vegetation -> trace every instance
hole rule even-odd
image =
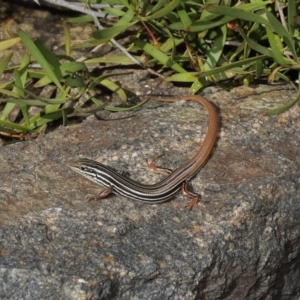
[[[70,114],[85,112],[92,113],[100,109],[115,111],[132,109],[136,107],[127,107],[126,102],[127,98],[124,90],[109,78],[119,74],[103,74],[96,77],[89,71],[88,66],[95,63],[108,64],[114,63],[138,65],[161,77],[165,70],[173,70],[165,77],[166,81],[190,84],[190,93],[194,94],[204,87],[213,84],[221,84],[225,86],[231,82],[241,82],[247,85],[258,79],[264,79],[270,82],[283,80],[293,85],[298,95],[295,99],[286,105],[269,111],[268,114],[282,113],[296,103],[299,97],[300,43],[299,26],[300,22],[299,9],[300,1],[276,1],[266,0],[238,1],[154,0],[150,1],[128,0],[82,0],[84,5],[81,9],[85,14],[68,22],[94,22],[96,27],[91,39],[75,47],[91,48],[106,43],[111,43],[122,51],[119,55],[94,58],[88,58],[84,61],[77,61],[71,54],[71,41],[68,24],[64,25],[65,39],[65,55],[59,55],[52,52],[40,40],[32,41],[28,34],[19,29],[18,37],[11,37],[0,43],[0,77],[5,74],[0,81],[0,135],[21,137],[29,133],[37,135],[44,131],[48,123],[60,119],[65,126]],[[103,86],[120,96],[125,106],[117,108],[104,104],[95,97],[93,89]],[[16,43],[23,43],[27,49],[19,65],[10,66],[13,50],[9,51]],[[38,96],[44,86],[54,86],[56,90],[49,100]],[[92,105],[85,111],[78,100],[83,96],[89,99]],[[128,44],[122,47],[118,44],[117,39],[129,34]],[[30,107],[38,107],[37,113],[29,113]],[[12,122],[10,115],[17,110],[17,117]],[[103,22],[105,15],[106,21],[103,27],[99,22]],[[37,63],[40,68],[33,68]]]

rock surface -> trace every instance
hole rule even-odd
[[[261,115],[267,109],[289,101],[294,93],[285,86],[257,86],[252,88],[240,87],[228,92],[211,88],[206,89],[204,95],[218,106],[222,123],[216,148],[210,160],[191,182],[194,190],[202,195],[201,207],[190,212],[182,208],[187,201],[183,196],[162,205],[148,205],[116,196],[98,201],[85,201],[85,195],[98,192],[100,187],[73,172],[66,166],[70,161],[79,157],[88,157],[129,173],[132,178],[145,183],[156,182],[164,177],[147,170],[145,160],[161,153],[166,154],[161,159],[164,166],[173,168],[181,165],[195,153],[206,131],[207,115],[200,105],[190,102],[180,102],[169,104],[151,101],[139,111],[112,114],[101,112],[101,121],[92,116],[81,124],[58,129],[37,139],[0,148],[0,217],[2,224],[0,231],[1,258],[0,281],[0,299],[151,299],[297,299],[299,295],[299,217],[300,213],[299,180],[299,106],[277,117],[268,117]],[[183,91],[174,89],[175,94]]]

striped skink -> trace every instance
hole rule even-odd
[[[169,102],[174,102],[181,99],[189,101],[196,101],[206,108],[209,114],[208,129],[204,141],[195,155],[186,163],[173,171],[166,169],[155,167],[152,162],[148,165],[154,169],[161,173],[168,174],[168,176],[158,183],[150,185],[142,184],[124,176],[110,167],[89,159],[80,159],[69,166],[75,171],[88,179],[107,188],[94,198],[98,199],[102,199],[113,193],[132,199],[151,204],[163,203],[175,197],[181,190],[184,195],[192,199],[187,206],[191,208],[198,203],[200,196],[187,190],[187,181],[196,174],[208,159],[213,148],[218,134],[218,114],[213,104],[208,100],[201,96],[192,95],[178,98],[154,98],[155,100]]]

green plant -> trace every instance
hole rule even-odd
[[[283,80],[293,85],[298,93],[297,97],[287,104],[266,113],[271,114],[283,112],[297,102],[299,97],[299,72],[300,66],[298,54],[300,50],[299,43],[299,0],[285,1],[258,0],[254,1],[233,1],[147,0],[103,0],[100,5],[94,0],[82,0],[87,6],[81,10],[89,15],[68,20],[73,23],[94,21],[98,28],[93,34],[93,38],[77,46],[87,48],[95,47],[105,43],[112,43],[121,49],[122,53],[118,55],[88,59],[83,62],[78,62],[71,56],[70,37],[67,24],[65,27],[65,55],[55,55],[41,41],[32,41],[25,32],[19,30],[19,36],[0,43],[0,51],[11,47],[21,41],[28,50],[18,66],[9,67],[12,52],[4,56],[0,62],[0,75],[11,72],[13,76],[11,80],[0,83],[0,104],[0,132],[11,134],[23,134],[29,132],[41,133],[49,122],[60,118],[65,126],[69,114],[84,111],[79,104],[71,106],[67,105],[70,101],[76,101],[85,94],[95,106],[85,111],[91,113],[103,108],[114,111],[134,108],[137,106],[120,108],[108,106],[96,99],[92,91],[100,85],[105,87],[118,94],[125,104],[127,99],[124,90],[109,79],[113,74],[93,77],[86,66],[90,64],[100,63],[137,64],[160,76],[166,70],[174,71],[164,79],[171,82],[183,82],[190,85],[190,93],[194,94],[205,86],[212,84],[227,84],[231,81],[242,82],[247,85],[254,80],[265,78],[269,81]],[[55,86],[58,91],[51,99],[43,99],[31,91],[47,85]],[[21,116],[15,121],[8,121],[8,117],[17,106]],[[130,33],[129,42],[122,48],[116,40]],[[31,106],[40,107],[39,113],[29,117],[28,111]],[[99,24],[102,15],[109,15],[109,21],[105,27]],[[30,67],[33,62],[40,65],[39,71]],[[298,78],[298,82],[291,79],[291,74]],[[92,8],[102,9],[96,13]]]

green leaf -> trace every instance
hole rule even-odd
[[[121,4],[119,3],[123,4],[127,9],[128,7],[128,10],[132,10],[133,12],[134,8],[129,2],[130,1],[124,0],[119,0],[118,4]]]
[[[120,86],[113,82],[109,80],[105,79],[103,79],[100,83],[100,84],[113,92],[114,92],[120,97],[123,102],[126,102],[127,100],[127,96],[123,89]]]
[[[19,70],[15,70],[14,74],[15,84],[14,89],[18,94],[20,99],[25,99],[24,87],[26,83],[28,74],[28,67],[30,60],[30,56],[26,53],[25,53],[22,59]],[[28,113],[28,107],[22,100],[19,105],[26,123],[26,126],[29,127],[30,123]]]
[[[80,76],[76,74],[74,75],[65,77],[65,81],[66,85],[75,88],[82,88],[86,87],[86,84],[83,78]]]
[[[200,78],[205,77],[211,76],[224,72],[228,70],[230,71],[231,69],[234,70],[234,68],[245,66],[255,62],[259,60],[265,59],[268,56],[261,55],[259,56],[257,56],[246,59],[231,63],[225,64],[222,66],[214,68],[214,69],[202,72],[199,76]]]
[[[281,52],[282,50],[282,44],[278,44],[278,43],[275,36],[272,31],[267,25],[266,28],[266,29],[269,42],[275,59],[278,64],[282,66],[287,67],[289,66],[288,62],[286,61]]]
[[[110,40],[119,34],[123,32],[127,29],[124,25],[115,26],[117,25],[97,31],[93,32],[92,37],[93,35],[93,38],[97,39],[97,40],[99,44],[106,42]],[[130,26],[136,23],[134,22],[130,24],[128,25]]]
[[[208,81],[203,78],[197,78],[193,83],[191,87],[190,88],[190,94],[194,94],[198,92],[201,89],[208,84]]]
[[[126,28],[130,26],[130,23],[135,15],[135,14],[133,10],[128,10],[118,21],[115,25],[118,26],[122,25],[125,26],[124,30],[126,29],[128,29]]]
[[[6,103],[6,104],[3,110],[2,111],[0,118],[0,120],[5,120],[15,107],[15,104],[13,103]],[[14,84],[13,90],[12,92],[16,94],[17,94],[18,99],[20,96],[20,91]],[[18,72],[16,69],[15,72]]]
[[[192,22],[189,16],[185,10],[178,10],[178,12],[177,12],[180,19],[184,27],[185,28],[186,28],[191,25]]]
[[[63,91],[63,88],[54,72],[54,68],[53,67],[48,61],[48,56],[47,58],[43,55],[41,51],[29,37],[25,32],[20,29],[19,28],[18,33],[23,43],[27,48],[31,54],[41,66],[45,71],[50,78],[56,85],[59,89]]]
[[[235,9],[246,11],[248,12],[251,11],[259,10],[265,7],[269,4],[273,3],[273,1],[271,0],[265,0],[261,1],[259,0],[255,0],[250,3],[246,3],[234,6],[234,10]],[[221,6],[219,7],[223,7],[225,6]],[[212,6],[211,4],[210,8]],[[213,6],[216,7],[216,5]],[[215,1],[218,2],[220,1]]]
[[[17,98],[15,99],[19,98],[19,95],[16,93],[10,90],[6,89],[0,89],[0,93],[1,93],[10,97]],[[4,101],[5,100],[0,100],[0,101]]]
[[[61,64],[56,55],[52,52],[50,50],[42,41],[38,40],[37,39],[34,43],[37,49],[46,60],[48,65],[50,65],[53,70],[58,78],[61,78],[62,76],[60,72],[59,73],[59,68]],[[45,68],[44,70],[46,71]]]
[[[56,111],[44,114],[40,113],[39,118],[32,122],[31,123],[30,129],[33,130],[46,124],[62,118],[64,117],[64,114],[70,114],[74,113],[74,108],[70,108],[72,107],[68,108],[65,108],[56,110]]]
[[[34,125],[43,123],[42,124],[41,126],[43,126],[48,123],[42,122],[40,122],[40,120],[41,116],[46,115],[50,113],[54,113],[60,108],[61,104],[63,104],[69,99],[63,98],[62,97],[70,92],[70,87],[65,87],[65,90],[62,92],[61,90],[58,94],[54,99],[50,99],[48,100],[39,98],[35,101],[37,101],[36,105],[38,105],[38,101],[39,102],[47,104],[44,109],[39,113],[31,118],[30,120],[31,126],[36,126]],[[66,111],[62,112],[61,111],[61,115],[64,119],[65,112]],[[39,127],[33,127],[34,129]],[[27,93],[29,93],[28,90]],[[64,103],[59,103],[62,102]]]
[[[85,86],[85,84],[83,78],[78,76],[71,77],[72,74],[79,72],[88,72],[86,65],[82,62],[74,61],[70,61],[72,62],[67,62],[62,65],[59,66],[59,70],[60,71],[56,72],[61,74],[61,78],[65,78],[65,80],[69,82],[69,84],[73,87],[80,87]],[[51,78],[47,75],[45,75],[38,81],[34,84],[34,87],[42,87],[52,82]]]
[[[263,46],[262,46],[247,36],[242,29],[238,26],[237,27],[237,28],[240,33],[249,46],[256,51],[260,53],[269,57],[275,58],[274,57],[273,52],[265,47]]]
[[[70,30],[68,25],[65,21],[63,24],[64,31],[65,45],[65,53],[66,55],[70,55],[71,49],[71,39]]]
[[[100,85],[102,81],[110,77],[115,76],[125,75],[132,74],[132,72],[124,72],[120,73],[116,72],[117,73],[110,73],[104,74],[94,79],[92,83],[88,86],[88,90],[93,90],[99,83]]]
[[[147,21],[156,19],[161,18],[165,16],[169,13],[171,12],[180,4],[181,0],[171,0],[167,5],[155,12],[151,15],[145,17],[141,17],[141,18],[143,21]],[[158,5],[157,8],[160,8]]]
[[[13,53],[14,52],[9,51],[11,52],[8,52],[6,56],[3,57],[0,61],[0,78],[1,78],[6,68],[12,57]]]
[[[289,28],[289,33],[290,31],[291,35],[294,35],[295,31],[295,29],[299,28],[299,22],[297,25],[296,18],[300,16],[299,15],[298,9],[299,3],[297,4],[295,0],[289,0],[288,3],[288,10],[287,8],[288,15],[288,19],[287,17]]]
[[[199,75],[199,72],[186,72],[184,73],[174,74],[166,78],[166,81],[177,82],[195,82],[197,79]]]
[[[204,65],[204,70],[209,70],[215,67],[217,64],[223,52],[224,45],[225,45],[227,29],[226,25],[224,25],[216,29],[217,31],[217,35],[212,44],[209,51],[206,52],[207,58],[207,59]]]
[[[182,38],[177,38],[173,36],[172,36],[166,40],[162,45],[160,45],[159,49],[165,53],[176,48],[176,47],[184,42],[184,39]]]
[[[112,7],[105,7],[103,11],[107,13],[108,14],[118,17],[120,17],[124,15],[126,13],[120,9]]]
[[[30,56],[28,52],[26,52],[23,57],[19,67],[19,73],[22,84],[22,86],[23,88],[26,84],[28,77],[28,68],[30,61]]]
[[[50,104],[64,104],[68,98],[62,98],[46,99],[42,99],[38,100],[34,98],[35,99],[26,99],[8,98],[0,98],[0,101],[3,102],[7,102],[16,104],[20,105],[24,104],[30,106],[41,106],[43,107]]]
[[[298,63],[299,63],[299,59],[296,51],[294,45],[293,37],[292,36],[282,25],[274,15],[267,11],[266,10],[266,15],[273,29],[284,41],[288,47],[288,48],[291,52],[295,61]],[[290,2],[289,5],[288,10],[290,10]]]
[[[215,16],[212,18],[198,21],[194,22],[188,27],[186,29],[187,32],[202,32],[212,28],[215,28],[222,25],[227,23],[235,19],[234,17],[226,16]],[[175,23],[170,25],[169,24],[169,28],[175,30],[183,30],[185,29],[182,23]]]
[[[25,126],[19,125],[12,122],[1,120],[0,121],[0,126],[4,126],[2,127],[13,129],[20,132],[26,132],[31,131],[31,129]]]
[[[258,79],[262,76],[263,72],[263,62],[260,58],[260,60],[257,60],[255,64],[256,64],[256,74],[255,78]]]
[[[205,7],[207,11],[213,14],[233,17],[235,19],[239,19],[262,24],[270,26],[270,24],[268,20],[255,13],[243,10],[246,7],[241,5],[233,7],[219,6],[212,5],[212,6]],[[271,2],[269,1],[264,1],[267,2]],[[264,5],[266,4],[265,2]]]
[[[264,114],[269,116],[273,115],[276,115],[282,113],[286,111],[292,107],[299,101],[300,95],[299,93],[296,98],[292,101],[282,106],[269,110]]]
[[[108,63],[121,64],[127,64],[131,65],[133,64],[132,60],[127,57],[123,55],[110,55],[108,56],[100,57],[100,56],[98,57],[85,60],[85,64],[90,64],[105,63],[110,64]],[[140,57],[136,56],[133,56],[138,60],[140,60]]]
[[[3,51],[9,48],[10,48],[20,42],[20,38],[18,37],[16,38],[14,38],[0,42],[0,51]]]
[[[94,20],[94,18],[92,16],[88,15],[83,15],[83,16],[71,18],[68,18],[68,23],[74,23],[79,24],[93,22]]]
[[[88,70],[85,64],[85,63],[77,61],[70,61],[72,62],[67,62],[59,66],[60,71],[63,77],[71,73],[82,72],[80,71],[88,72]]]
[[[152,45],[140,39],[133,37],[131,39],[133,43],[139,47],[144,51],[150,55],[152,57],[156,59],[164,66],[166,66],[174,70],[179,73],[185,73],[186,71],[178,64],[170,59],[170,57]]]
[[[130,10],[129,9],[114,26],[97,31],[92,34],[93,37],[99,41],[99,43],[103,43],[112,39],[112,38],[128,29],[128,28],[138,22],[138,20],[136,20],[130,23],[130,22],[134,16],[134,12]]]
[[[158,11],[164,6],[167,4],[168,4],[169,0],[157,0],[159,1],[155,1],[157,2],[153,4],[155,4],[152,8],[150,12],[150,15],[152,12],[152,14]]]
[[[14,90],[18,93],[20,98],[23,99],[25,98],[25,94],[23,88],[24,87],[21,79],[20,72],[17,70],[15,70],[14,74],[15,82],[16,86],[15,84]],[[28,128],[30,124],[29,122],[29,118],[27,109],[27,105],[23,102],[21,101],[20,105],[19,105],[26,123],[26,125]]]

